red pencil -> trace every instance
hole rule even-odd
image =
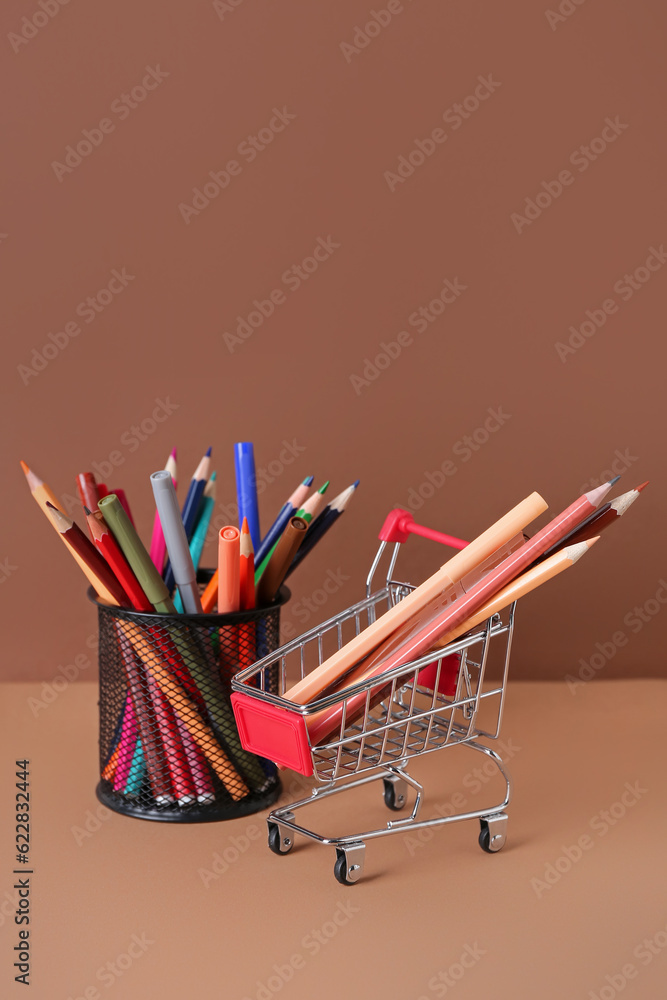
[[[102,514],[99,510],[93,512],[84,504],[84,509],[90,533],[97,548],[109,565],[129,596],[134,610],[153,613],[153,606],[148,600],[129,564],[108,528]]]
[[[98,506],[100,495],[94,475],[90,472],[85,472],[77,475],[76,480],[77,491],[82,504],[85,508],[86,506],[92,511],[96,511]]]

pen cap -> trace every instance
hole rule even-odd
[[[171,474],[166,470],[161,470],[152,474],[150,478],[156,505],[162,527],[173,572],[177,582],[194,581],[195,573],[188,542]]]
[[[218,554],[218,613],[227,613],[239,610],[240,602],[240,531],[234,526],[225,526],[219,530]]]

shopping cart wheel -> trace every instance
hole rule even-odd
[[[355,844],[348,847],[336,849],[337,858],[334,867],[334,875],[338,882],[344,885],[353,885],[360,879],[363,872],[365,849],[365,844]]]
[[[504,814],[499,814],[485,819],[480,819],[480,824],[481,828],[479,836],[479,843],[481,848],[488,853],[495,853],[502,849],[506,841],[506,834],[508,817]]]
[[[401,777],[388,777],[383,779],[384,791],[384,802],[388,809],[395,811],[399,811],[405,807],[407,800],[407,784]]]
[[[268,845],[272,852],[278,855],[283,855],[290,852],[294,843],[294,839],[291,831],[275,823],[268,823]]]

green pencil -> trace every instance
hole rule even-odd
[[[148,599],[158,613],[169,614],[176,612],[168,590],[163,580],[118,498],[115,494],[109,494],[99,501],[98,506],[111,532],[129,563]]]

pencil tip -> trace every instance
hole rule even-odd
[[[212,452],[212,448],[210,445],[205,454],[205,457],[210,457]]]
[[[175,446],[171,451],[169,457],[174,459],[174,461],[177,457],[177,449]]]
[[[327,480],[319,490],[318,492],[321,494],[324,494],[328,488],[331,482]]]
[[[20,460],[20,464],[23,471],[25,475],[29,474],[30,470],[27,464],[22,460]]]
[[[358,487],[360,483],[360,481],[358,478],[352,485],[355,490]]]
[[[211,474],[210,479],[211,481],[215,481],[217,477],[217,471],[214,470]]]
[[[600,537],[599,535],[585,541],[584,543],[588,549],[589,548],[593,546],[593,545],[599,541]]]
[[[637,492],[641,492],[649,483],[649,481],[646,481],[639,485],[639,486],[635,487],[635,491]]]
[[[302,485],[310,487],[312,484],[314,480],[314,476],[313,475],[309,475],[303,480]]]
[[[84,503],[83,508],[84,512],[86,515],[87,516],[91,515],[91,511]]]
[[[47,499],[46,504],[46,506],[54,510],[55,510],[59,509],[53,504],[49,501]]]
[[[245,534],[249,534],[249,528],[248,521],[246,516],[244,516],[241,528],[241,532]]]
[[[620,479],[621,477],[622,476],[618,475],[612,479],[608,481],[610,486],[611,486],[615,485]]]

